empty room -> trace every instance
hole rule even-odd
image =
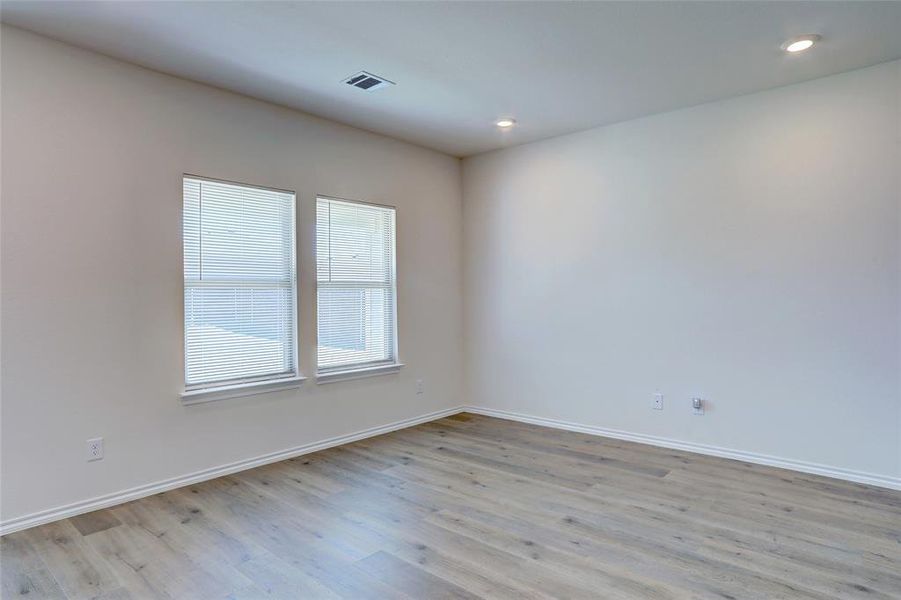
[[[0,598],[128,600],[387,599],[901,599],[901,1],[183,1],[2,0],[0,9]]]

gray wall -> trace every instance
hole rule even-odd
[[[636,434],[815,464],[901,480],[899,336],[901,314],[899,210],[901,61],[831,77],[486,154],[464,160],[465,358],[471,404]],[[708,400],[707,415],[693,417],[688,400],[697,394]],[[650,410],[652,395],[658,390],[666,396],[664,411]]]

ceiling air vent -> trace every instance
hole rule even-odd
[[[344,83],[363,90],[370,92],[389,86],[394,85],[394,82],[367,72],[362,71],[344,80]]]

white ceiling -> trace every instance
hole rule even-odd
[[[154,69],[257,97],[460,156],[819,77],[901,57],[901,2],[123,2],[2,2],[2,21]],[[397,82],[397,86],[370,93],[340,83],[343,78],[364,69]],[[790,56],[778,48],[787,37],[818,32],[824,40],[808,53]],[[499,132],[492,121],[508,114],[519,120],[513,131]]]

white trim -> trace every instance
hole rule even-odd
[[[483,407],[466,406],[466,412],[571,431],[697,453],[785,469],[901,491],[901,478],[891,477],[859,471],[738,450],[616,430]]]
[[[404,365],[403,363],[393,363],[389,364],[369,367],[345,369],[346,370],[329,371],[317,374],[316,379],[318,384],[325,384],[337,382],[394,373],[398,372]]]
[[[170,490],[321,450],[375,436],[439,419],[462,412],[464,407],[454,407],[367,429],[239,461],[132,488],[59,507],[45,510],[0,522],[0,536],[6,534],[127,502]]]
[[[266,380],[223,386],[188,390],[181,393],[181,398],[184,405],[190,405],[231,398],[247,396],[265,393],[297,388],[307,379],[301,376],[271,380]]]
[[[379,203],[363,200],[357,200],[323,194],[316,194],[316,199],[321,199],[340,202],[348,204],[365,205],[381,208],[391,209],[397,211],[397,207],[393,205]]]
[[[0,522],[0,536],[6,534],[127,502],[170,490],[321,450],[394,431],[465,412],[628,441],[771,466],[901,491],[901,479],[758,454],[585,425],[559,420],[488,408],[471,406],[459,406],[364,430],[208,469],[71,504],[30,514]]]
[[[182,175],[183,179],[186,178],[225,184],[252,189],[261,189],[281,193],[292,194],[296,196],[296,191],[269,186],[249,183],[232,180],[210,177],[193,174],[184,172]]]

